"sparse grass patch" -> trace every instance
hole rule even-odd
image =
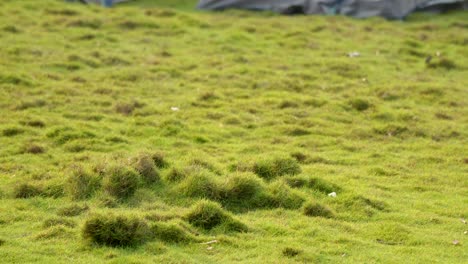
[[[116,247],[133,247],[143,243],[150,238],[150,229],[147,223],[135,217],[130,217],[119,215],[96,215],[89,218],[85,221],[82,231],[83,238],[99,245],[102,245]]]

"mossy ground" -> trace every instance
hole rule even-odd
[[[6,263],[103,263],[224,263],[235,262],[258,263],[461,263],[468,258],[465,220],[468,216],[467,145],[468,32],[465,11],[441,15],[415,15],[403,22],[375,18],[363,20],[341,17],[291,16],[235,11],[215,13],[191,11],[195,1],[136,1],[111,9],[67,3],[58,0],[0,1],[0,233],[0,259]],[[134,247],[107,247],[88,243],[81,233],[86,221],[100,215],[130,215],[154,230],[154,237]],[[162,175],[158,180],[147,182],[141,179],[126,199],[118,199],[105,192],[109,166],[124,166],[136,173],[132,165],[140,153],[156,153],[152,175]],[[223,209],[246,227],[246,232],[200,229],[185,220],[190,208],[202,197],[224,205]],[[253,167],[257,163],[278,158],[296,159],[299,165],[298,175],[278,175],[273,179],[255,178]],[[77,166],[85,168],[93,181],[93,189],[74,196],[68,180]],[[304,216],[301,200],[320,204],[333,211],[333,218]],[[225,180],[237,173],[248,173],[243,184]],[[207,190],[194,175],[203,175],[210,184]],[[241,189],[254,201],[238,201]],[[197,188],[207,192],[196,195],[188,191]],[[326,196],[329,190],[337,191],[337,197]],[[347,56],[351,52],[359,52],[360,56]],[[201,244],[213,240],[218,243]]]

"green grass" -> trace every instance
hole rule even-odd
[[[25,1],[0,1],[0,227],[0,258],[3,263],[236,263],[463,263],[468,258],[465,220],[468,216],[467,145],[468,52],[466,11],[440,15],[415,14],[403,22],[374,18],[363,20],[342,17],[288,16],[240,11],[213,13],[193,10],[194,1],[134,1],[108,9],[53,0]],[[360,56],[348,57],[355,50]],[[336,191],[337,197],[327,195]]]

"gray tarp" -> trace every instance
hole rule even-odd
[[[381,16],[392,19],[400,19],[415,11],[429,8],[435,10],[446,8],[448,6],[463,9],[468,8],[468,0],[201,0],[197,8],[209,10],[220,10],[232,8],[255,10],[265,10],[288,14],[296,13],[311,14],[332,14],[347,15],[361,18],[375,16]]]

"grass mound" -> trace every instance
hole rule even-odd
[[[104,179],[104,183],[103,186],[105,191],[110,195],[120,200],[122,200],[130,197],[134,194],[138,187],[140,180],[139,174],[134,170],[130,168],[123,166],[118,165],[114,165],[106,171],[107,175]]]
[[[327,194],[333,192],[335,192],[341,190],[341,188],[320,178],[316,178],[314,177],[310,178],[302,176],[292,176],[290,177],[285,177],[284,179],[285,181],[290,187],[295,188],[299,188],[306,187],[321,193]]]
[[[230,202],[228,201],[236,202],[242,200],[249,200],[260,194],[260,193],[265,191],[264,183],[255,175],[251,173],[239,173],[231,176],[227,178],[223,186],[222,195],[223,201]]]
[[[185,217],[188,222],[194,226],[201,228],[205,230],[219,229],[227,231],[247,231],[247,226],[237,220],[231,215],[227,212],[217,203],[211,201],[205,200],[201,200],[194,205],[189,212]]]
[[[22,183],[14,188],[13,193],[14,198],[29,198],[41,195],[43,191],[42,190],[40,187],[27,183]]]
[[[99,245],[102,245],[116,247],[131,247],[136,246],[144,242],[149,238],[150,230],[147,223],[137,218],[124,216],[106,215],[96,215],[86,220],[82,232],[83,238]]]
[[[178,182],[182,180],[186,177],[187,173],[179,168],[174,167],[166,174],[165,179],[166,181],[171,182]]]
[[[160,175],[157,169],[154,161],[151,155],[150,155],[143,153],[137,157],[134,165],[135,169],[139,172],[143,181],[148,184],[152,184],[158,182],[160,179]]]
[[[325,206],[315,202],[309,202],[304,205],[302,209],[304,215],[314,217],[319,217],[330,218],[334,217],[334,215],[333,211],[329,208]]]
[[[274,158],[276,159],[265,160],[259,161],[254,164],[253,169],[254,173],[263,178],[269,180],[279,176],[288,175],[293,175],[300,174],[301,170],[300,166],[296,160],[292,158]]]
[[[206,198],[211,199],[218,199],[222,191],[220,186],[213,175],[207,171],[201,171],[201,172],[188,176],[184,181],[179,184],[179,188],[180,192],[187,196],[194,197]]]
[[[265,207],[276,208],[295,209],[300,208],[304,201],[304,199],[300,193],[292,189],[283,181],[277,180],[269,185],[267,188],[267,192],[263,198],[259,200],[261,204]]]
[[[81,167],[74,167],[71,174],[67,180],[65,187],[66,191],[71,197],[72,199],[77,200],[85,199],[91,197],[99,188],[101,184],[101,179],[90,172]]]
[[[72,205],[67,206],[59,209],[57,213],[58,215],[62,216],[66,216],[71,217],[80,215],[85,212],[89,210],[89,206],[85,205],[72,204]]]
[[[194,236],[184,229],[178,225],[171,223],[157,222],[151,225],[151,230],[152,234],[155,238],[165,242],[174,243],[187,243],[196,240]]]

